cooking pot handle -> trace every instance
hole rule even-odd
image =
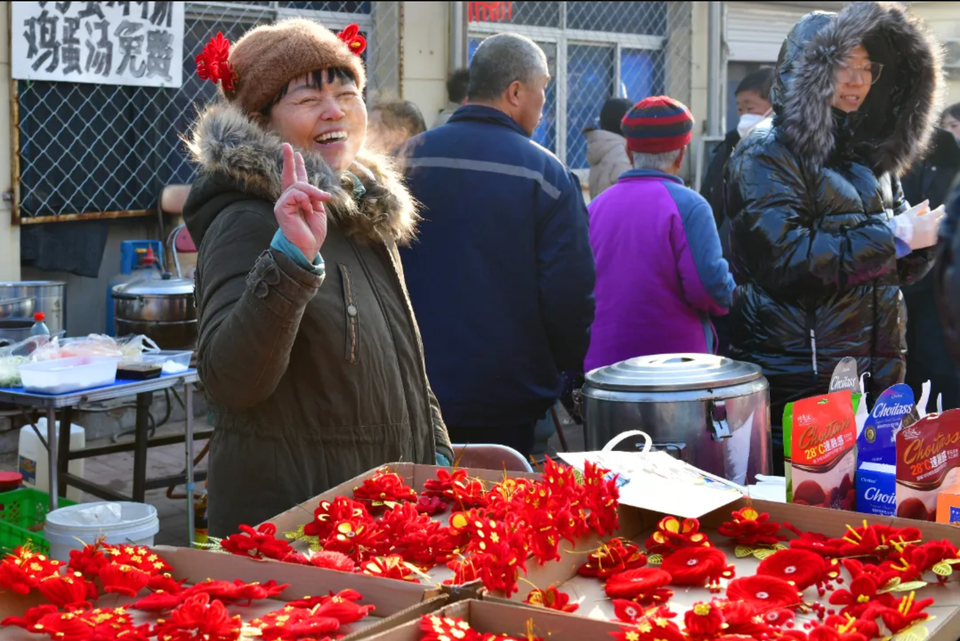
[[[637,430],[632,430],[621,433],[612,439],[602,448],[602,452],[611,452],[615,446],[627,438],[633,436],[642,436],[644,440],[644,446],[640,453],[647,453],[651,450],[652,442],[651,437],[645,432]]]
[[[709,405],[708,424],[708,428],[714,441],[719,441],[732,437],[727,422],[727,415],[725,401],[720,400],[718,401],[711,401]]]

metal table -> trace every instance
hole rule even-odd
[[[195,478],[194,469],[194,439],[210,437],[211,431],[195,434],[193,424],[193,384],[199,380],[198,371],[191,369],[182,373],[166,375],[156,379],[144,381],[119,380],[110,386],[58,395],[29,393],[20,388],[0,388],[0,402],[45,411],[47,419],[47,444],[49,459],[50,510],[58,509],[58,495],[65,494],[68,485],[72,486],[106,500],[145,502],[145,491],[184,483],[186,487],[189,543],[193,545],[194,523],[193,503]],[[134,442],[95,447],[70,453],[70,429],[72,410],[80,404],[113,400],[136,395],[136,430]],[[69,461],[129,451],[134,451],[134,474],[132,497],[124,496],[113,490],[68,473]],[[184,434],[150,439],[148,415],[153,393],[174,387],[182,383],[185,388],[185,403],[186,417]],[[149,447],[169,445],[181,442],[185,444],[186,466],[184,475],[146,480],[147,451]],[[59,409],[61,428],[58,441],[56,428]],[[198,475],[202,481],[206,475],[202,473]]]

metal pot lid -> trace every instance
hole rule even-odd
[[[113,290],[113,295],[140,296],[192,296],[194,292],[194,280],[172,278],[168,273],[162,279],[142,279],[115,286]]]
[[[622,391],[659,391],[666,392],[711,389],[733,386],[761,378],[763,372],[758,366],[718,356],[703,354],[670,354],[639,357],[594,370],[585,375],[587,385],[598,389]]]

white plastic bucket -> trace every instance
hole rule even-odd
[[[50,544],[50,557],[60,561],[69,562],[70,550],[81,550],[87,544],[91,544],[101,537],[105,537],[105,542],[114,545],[126,544],[152,546],[159,529],[159,521],[156,508],[148,504],[129,502],[102,502],[81,504],[58,509],[47,514],[44,529],[44,536]],[[120,507],[120,520],[101,523],[78,523],[79,512],[96,510],[111,505]]]

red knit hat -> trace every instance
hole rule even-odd
[[[694,119],[688,108],[681,103],[667,96],[652,96],[644,99],[627,112],[621,123],[621,129],[628,142],[627,147],[634,152],[655,154],[668,152],[683,148],[691,142]]]

